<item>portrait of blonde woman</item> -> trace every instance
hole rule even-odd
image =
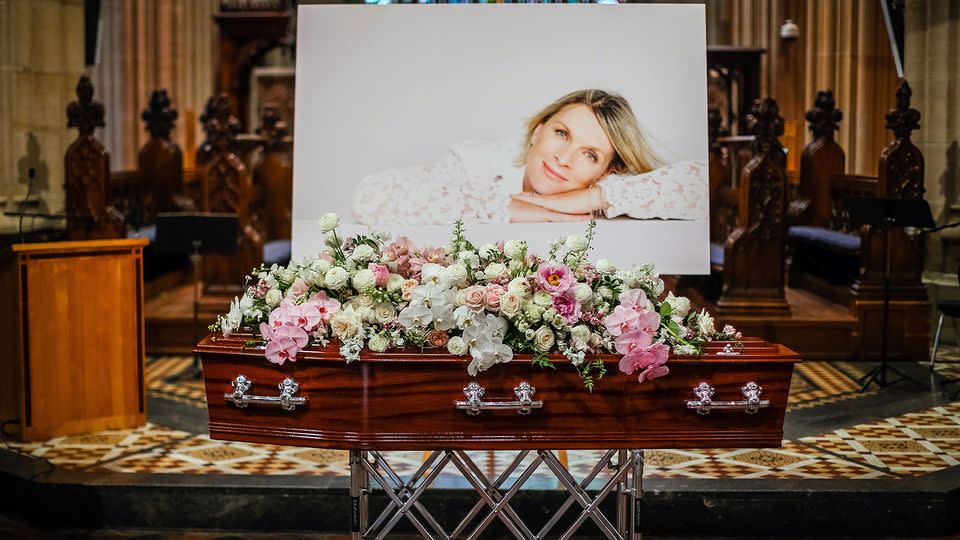
[[[448,224],[457,219],[475,223],[524,223],[581,221],[593,218],[702,221],[707,219],[708,190],[707,165],[702,161],[663,162],[651,149],[649,142],[628,102],[616,93],[598,89],[582,89],[562,96],[528,119],[518,141],[467,141],[451,145],[447,153],[433,164],[377,172],[361,179],[351,199],[355,221],[368,225],[411,224]]]

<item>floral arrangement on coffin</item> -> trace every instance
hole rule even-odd
[[[651,264],[619,269],[610,259],[587,261],[596,224],[591,221],[584,235],[574,235],[550,243],[546,258],[528,252],[526,242],[515,240],[477,247],[465,238],[463,222],[456,222],[449,247],[418,247],[406,236],[392,241],[380,231],[342,239],[337,232],[339,217],[329,212],[320,219],[328,248],[314,258],[286,266],[259,267],[248,279],[246,294],[232,303],[230,311],[209,328],[227,335],[242,328],[259,328],[260,339],[251,344],[264,345],[266,359],[277,364],[296,361],[300,351],[311,345],[327,345],[330,337],[340,340],[340,352],[347,362],[357,360],[363,346],[379,353],[393,347],[446,348],[451,355],[464,357],[470,376],[512,358],[515,352],[532,352],[534,365],[553,367],[547,354],[558,352],[567,357],[580,374],[588,390],[606,373],[602,362],[589,360],[590,353],[613,352],[624,355],[618,366],[625,374],[636,374],[641,383],[667,374],[669,352],[684,355],[700,354],[709,340],[740,340],[740,334],[730,325],[717,332],[713,318],[705,311],[692,311],[689,299],[668,294],[660,301],[664,286]]]

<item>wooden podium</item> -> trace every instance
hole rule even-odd
[[[8,347],[0,362],[0,416],[3,420],[18,419],[20,440],[27,441],[45,439],[54,436],[142,425],[147,420],[145,403],[142,249],[149,242],[144,239],[17,244],[3,258],[0,291],[9,307],[0,318],[0,339]]]

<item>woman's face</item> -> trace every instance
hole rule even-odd
[[[567,105],[535,129],[531,139],[531,146],[528,150],[525,166],[525,187],[541,195],[553,195],[587,188],[607,174],[614,152],[612,145],[591,109],[584,104]]]

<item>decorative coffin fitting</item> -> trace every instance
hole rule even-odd
[[[196,347],[202,358],[212,439],[357,450],[498,449],[584,449],[780,447],[793,364],[801,361],[796,353],[784,347],[753,339],[744,340],[744,348],[738,355],[724,343],[711,343],[704,356],[670,358],[668,375],[642,384],[618,370],[619,355],[596,355],[606,364],[607,375],[596,384],[592,393],[585,390],[581,379],[562,356],[552,358],[557,370],[532,366],[528,355],[516,355],[512,362],[496,365],[474,378],[467,375],[465,358],[451,356],[444,350],[375,353],[364,349],[360,361],[347,364],[339,355],[339,344],[302,351],[297,362],[277,366],[264,359],[262,347],[243,347],[254,336],[238,333],[228,338],[211,333]]]

